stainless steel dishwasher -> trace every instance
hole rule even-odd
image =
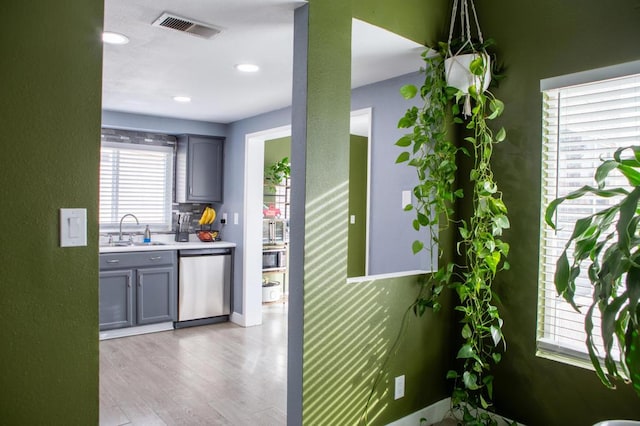
[[[230,313],[231,293],[231,281],[233,264],[232,255],[232,249],[226,248],[208,248],[203,249],[179,250],[179,280],[178,303],[178,320],[175,324],[176,328],[226,321]]]

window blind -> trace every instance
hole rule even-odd
[[[627,76],[577,85],[543,90],[542,214],[551,201],[585,185],[595,186],[594,173],[603,160],[611,158],[615,149],[640,143],[640,74]],[[553,283],[556,263],[572,231],[577,219],[601,210],[619,201],[615,198],[603,199],[587,195],[577,200],[567,201],[561,204],[556,213],[557,231],[552,230],[542,220],[540,256],[537,338],[538,351],[542,356],[559,354],[561,359],[572,360],[588,359],[585,341],[584,314],[592,302],[592,288],[585,271],[576,282],[576,300],[579,306],[584,306],[581,313],[577,312],[557,294]],[[606,187],[627,186],[627,180],[619,174],[612,173]]]
[[[152,231],[167,231],[171,229],[173,174],[173,146],[168,146],[107,142],[101,143],[99,224],[102,231],[114,230],[118,228],[120,219],[124,214],[131,213],[137,217],[141,226],[149,224]]]

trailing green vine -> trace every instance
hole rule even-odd
[[[425,81],[423,87],[406,86],[401,89],[402,95],[408,99],[420,94],[424,106],[410,108],[400,120],[399,127],[413,130],[395,143],[406,149],[395,161],[416,168],[419,182],[413,189],[414,202],[405,209],[416,212],[413,227],[418,231],[426,229],[426,237],[413,242],[413,253],[419,253],[425,250],[438,254],[439,268],[427,276],[422,289],[413,306],[414,312],[420,316],[429,308],[440,310],[439,295],[447,286],[457,294],[459,302],[455,308],[461,315],[461,346],[458,351],[459,369],[449,371],[447,377],[454,380],[452,406],[461,411],[463,424],[494,424],[495,420],[479,408],[490,409],[493,397],[493,376],[490,368],[501,360],[500,341],[506,347],[502,330],[503,322],[494,303],[493,280],[498,270],[510,268],[505,259],[510,247],[501,237],[503,230],[509,228],[507,210],[493,175],[490,163],[494,144],[501,142],[507,137],[503,127],[494,132],[487,123],[500,116],[504,109],[504,104],[488,91],[476,90],[473,84],[469,89],[469,97],[458,89],[447,87],[443,65],[449,45],[441,43],[439,53],[429,49],[423,56],[425,63]],[[455,185],[458,176],[457,159],[459,155],[472,156],[474,164],[468,177],[472,185],[471,201],[473,209],[470,217],[456,221],[454,204],[466,195]],[[449,262],[442,264],[443,252],[439,245],[438,233],[452,226],[456,227],[459,237],[456,248],[465,261],[460,265]],[[453,123],[464,126],[466,146],[456,146],[447,132],[449,113]],[[471,62],[470,70],[480,81],[478,87],[482,87],[488,56],[485,51]],[[470,115],[465,117],[463,103],[471,102]]]
[[[398,146],[411,149],[400,154],[395,163],[408,162],[408,165],[416,168],[419,182],[413,189],[414,203],[405,206],[405,210],[415,210],[416,217],[413,221],[413,228],[417,231],[425,227],[428,234],[426,240],[414,240],[412,247],[414,255],[425,249],[431,253],[437,252],[440,258],[442,253],[438,247],[440,227],[446,228],[452,220],[454,213],[453,205],[456,198],[461,198],[463,194],[461,189],[455,190],[457,167],[456,157],[459,151],[466,151],[457,147],[448,139],[446,130],[448,105],[450,97],[444,78],[444,61],[442,55],[434,55],[428,50],[423,53],[425,80],[420,90],[411,84],[401,87],[401,93],[407,100],[415,97],[419,90],[424,106],[410,108],[400,120],[398,124],[399,128],[413,128],[413,132],[405,135],[396,142]],[[449,281],[453,270],[453,265],[442,265],[437,272],[430,275],[424,287],[433,296],[429,298],[419,297],[413,311],[420,316],[428,307],[438,311],[441,307],[437,297]]]

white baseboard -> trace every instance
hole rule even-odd
[[[245,315],[235,312],[234,312],[230,315],[229,320],[232,322],[243,327],[250,327],[262,325],[262,321],[258,322],[249,323],[247,318]]]
[[[424,418],[428,422],[425,424],[431,424],[442,420],[450,410],[451,400],[449,397],[439,401],[411,414],[389,424],[388,426],[420,426],[420,419]]]
[[[411,414],[389,424],[386,426],[421,426],[420,420],[425,418],[427,426],[442,420],[450,413],[451,407],[451,398],[445,398]],[[511,420],[500,416],[499,414],[495,416],[499,426],[504,426],[510,424]],[[520,423],[516,423],[520,426],[525,426]]]
[[[236,312],[232,312],[230,316],[230,321],[234,323],[243,327],[247,327],[246,326],[244,315],[241,314]]]
[[[101,331],[99,334],[99,340],[106,340],[116,338],[125,337],[149,333],[156,332],[173,330],[174,326],[173,322],[167,322],[163,323],[153,324],[148,325],[138,326],[111,330]]]

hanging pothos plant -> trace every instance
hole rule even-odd
[[[493,176],[491,160],[494,145],[504,140],[507,134],[503,128],[494,131],[489,123],[502,114],[505,105],[488,90],[489,62],[485,42],[474,43],[468,38],[457,44],[474,55],[468,63],[469,87],[453,88],[446,81],[452,66],[444,63],[453,57],[451,36],[448,43],[440,43],[437,50],[429,49],[423,54],[425,78],[423,87],[405,86],[400,91],[407,100],[420,95],[424,105],[409,109],[399,122],[399,127],[413,130],[395,143],[406,150],[397,157],[397,163],[405,163],[416,169],[419,181],[413,190],[414,202],[405,208],[416,212],[413,226],[416,231],[426,230],[424,237],[413,242],[413,254],[425,251],[438,253],[439,269],[429,274],[413,307],[415,313],[420,316],[429,308],[440,310],[439,296],[446,287],[456,292],[459,302],[455,308],[461,315],[461,345],[457,353],[460,369],[447,372],[447,378],[454,380],[452,403],[454,410],[461,412],[463,424],[494,424],[495,420],[483,410],[491,408],[493,396],[493,376],[490,368],[501,360],[501,350],[506,349],[502,329],[503,322],[494,301],[496,297],[492,285],[496,272],[510,267],[505,259],[509,251],[509,245],[501,239],[503,230],[509,228],[506,206]],[[449,227],[455,227],[459,236],[456,248],[465,260],[460,264],[444,263],[438,235]],[[468,176],[472,186],[471,193],[467,194],[455,185],[458,173],[457,160],[458,155],[472,156],[473,166]],[[456,200],[468,198],[474,207],[468,218],[455,219],[454,208]],[[457,144],[447,130],[452,127],[449,120],[463,128],[465,144]],[[466,18],[468,35],[468,13],[467,0],[462,0]],[[457,4],[455,0],[452,24]]]

